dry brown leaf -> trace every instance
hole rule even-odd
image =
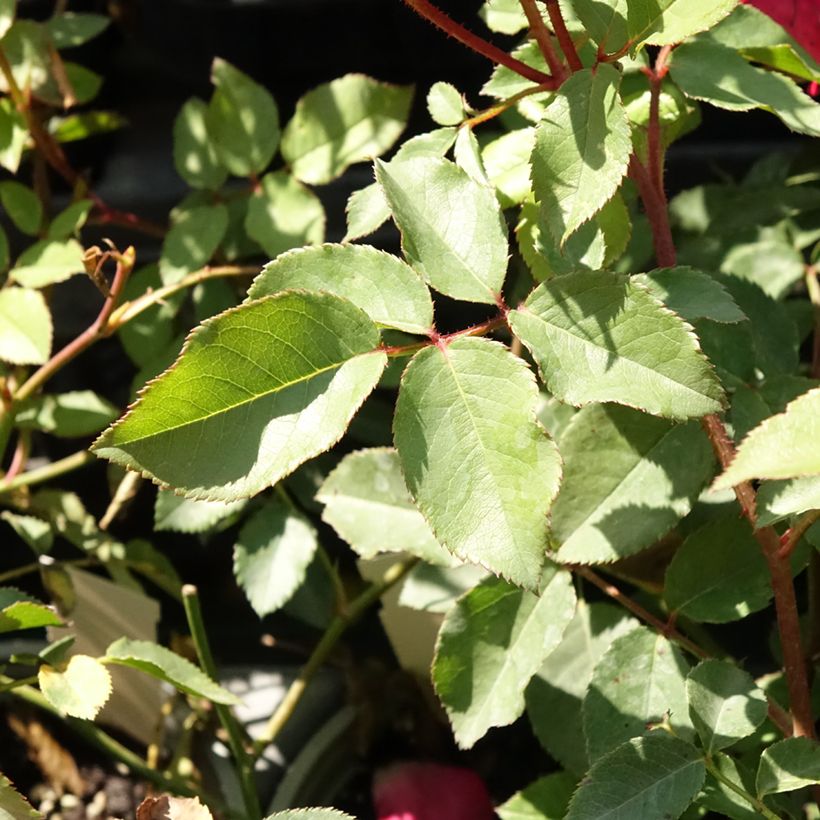
[[[67,792],[79,797],[84,794],[86,785],[72,756],[58,742],[39,721],[34,718],[23,720],[15,715],[8,715],[8,725],[26,744],[28,757],[41,771],[46,782],[60,795]]]
[[[136,820],[213,820],[211,813],[197,798],[183,798],[164,795],[163,796],[146,798],[137,809]]]

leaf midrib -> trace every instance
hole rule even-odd
[[[604,813],[594,815],[590,820],[604,820],[609,817],[622,817],[621,812],[631,804],[641,799],[645,793],[655,791],[666,781],[671,779],[678,778],[688,769],[693,766],[702,765],[702,761],[699,758],[694,760],[687,760],[685,765],[680,767],[657,779],[624,801],[614,805]]]
[[[471,426],[480,445],[485,465],[489,460],[489,454],[476,424],[475,418],[467,400],[467,395],[463,390],[457,376],[455,369],[452,364],[446,350],[439,350],[446,365],[450,370],[454,381],[467,413]],[[487,473],[492,482],[495,493],[500,503],[501,510],[513,545],[516,549],[514,551],[519,563],[519,568],[525,575],[527,572],[526,563],[521,558],[518,542],[511,525],[508,512],[499,491],[497,479],[492,471],[488,469]]]
[[[94,445],[94,450],[103,447],[120,447],[163,436],[171,432],[180,430],[195,424],[204,423],[213,418],[224,414],[233,412],[242,407],[264,399],[274,394],[288,389],[294,386],[311,380],[323,374],[340,368],[346,364],[359,358],[381,352],[378,348],[368,351],[356,354],[347,359],[319,369],[296,379],[278,385],[273,389],[263,391],[244,400],[227,406],[176,425],[168,426],[159,431],[154,431],[148,434],[123,440],[103,441]],[[123,423],[129,418],[125,416]],[[134,410],[139,405],[134,405]],[[116,432],[116,426],[112,432]]]

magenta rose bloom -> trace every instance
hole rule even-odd
[[[378,820],[483,820],[493,820],[496,815],[485,785],[476,773],[468,769],[431,763],[410,762],[396,764],[377,772],[373,785],[373,800]]]
[[[746,0],[749,4],[754,6],[771,18],[788,31],[797,42],[811,54],[814,59],[820,61],[820,0]]]

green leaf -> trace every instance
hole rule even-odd
[[[50,356],[53,332],[52,321],[49,309],[44,298],[40,292],[18,287],[6,287],[0,291],[0,359],[13,364],[43,364]]]
[[[164,239],[158,268],[164,285],[175,284],[187,274],[199,270],[209,262],[225,235],[228,225],[228,214],[226,206],[222,204],[202,206],[186,209],[170,229]]]
[[[544,748],[557,760],[573,772],[583,774],[589,766],[583,735],[579,730],[581,723],[582,700],[598,661],[614,640],[637,626],[637,622],[616,606],[604,603],[589,604],[579,600],[574,618],[566,629],[562,641],[546,660],[526,690],[527,712],[534,731]]]
[[[0,587],[0,633],[47,626],[62,626],[63,622],[53,609],[14,588],[8,587]]]
[[[279,144],[280,133],[278,109],[273,98],[262,86],[221,58],[216,58],[212,64],[211,79],[216,88],[210,102],[207,114],[208,130],[221,164],[236,176],[248,176],[262,172],[269,164]]]
[[[16,0],[0,0],[0,38],[6,33],[14,22],[16,4]],[[3,785],[4,778],[0,773],[0,785]],[[8,785],[8,780],[4,782]]]
[[[530,167],[530,160],[535,142],[535,129],[527,127],[511,131],[485,145],[482,152],[482,157],[488,178],[497,191],[501,206],[506,208],[523,202],[531,196]]]
[[[175,167],[179,175],[192,187],[210,190],[216,190],[224,183],[227,176],[227,169],[220,164],[216,147],[208,132],[208,105],[198,98],[190,98],[184,103],[175,120],[173,130],[173,151]]]
[[[479,143],[471,127],[459,128],[454,146],[453,153],[454,160],[457,166],[466,172],[468,176],[480,185],[489,187],[490,183],[483,165]]]
[[[0,272],[6,271],[8,269],[10,262],[10,253],[8,237],[0,225]]]
[[[501,100],[505,100],[525,90],[531,90],[535,85],[533,81],[522,76],[508,67],[501,65],[496,65],[490,78],[481,89],[480,93]],[[534,40],[529,40],[514,49],[511,53],[513,57],[539,71],[549,74],[549,69],[538,45]],[[539,96],[542,100],[551,98],[551,91]]]
[[[62,118],[56,117],[52,118],[52,132],[55,139],[61,143],[83,140],[93,135],[106,133],[125,127],[127,120],[116,112],[104,111],[87,111],[82,113],[70,115]]]
[[[767,566],[749,524],[732,511],[714,518],[688,536],[673,558],[666,573],[665,598],[670,611],[699,621],[722,623],[739,619],[766,606],[772,596]]]
[[[198,533],[207,532],[226,520],[235,516],[247,504],[244,499],[230,502],[195,500],[176,495],[168,490],[159,490],[156,497],[154,512],[154,530],[159,531],[167,531],[187,533]]]
[[[353,192],[348,199],[346,206],[347,227],[343,242],[349,242],[372,234],[385,222],[390,218],[390,209],[381,186],[375,182],[363,188]]]
[[[518,0],[486,0],[478,13],[490,30],[509,35],[518,33],[528,27],[527,19]]]
[[[321,516],[361,557],[370,558],[381,552],[397,552],[406,551],[431,563],[452,566],[456,563],[453,558],[436,540],[429,526],[413,502],[402,474],[397,453],[389,448],[376,448],[354,452],[346,456],[326,479],[316,496],[317,501],[325,505]]]
[[[282,140],[282,154],[296,178],[311,184],[324,184],[341,175],[351,164],[379,156],[392,146],[405,127],[413,92],[412,86],[399,86],[382,83],[360,74],[349,74],[313,89],[299,100],[293,117],[285,129]]]
[[[694,738],[687,705],[685,682],[689,668],[681,651],[667,639],[645,627],[639,627],[616,639],[597,663],[583,705],[583,725],[589,759],[593,763],[624,742],[645,732],[651,725],[668,719],[677,735],[687,740]]]
[[[72,89],[74,103],[83,104],[89,102],[96,97],[102,87],[103,79],[100,75],[82,66],[69,62],[64,62],[64,68],[68,84]]]
[[[820,783],[820,744],[813,740],[805,737],[791,737],[773,744],[764,750],[760,760],[756,781],[756,787],[759,796],[796,790],[805,786]]]
[[[131,539],[125,545],[123,559],[128,569],[139,573],[169,595],[181,601],[181,581],[172,563],[165,555],[148,542],[142,539]]]
[[[81,199],[71,204],[58,214],[54,218],[49,225],[46,236],[48,239],[59,240],[67,239],[77,234],[84,225],[93,206],[93,201],[89,199]]]
[[[307,519],[281,500],[274,498],[247,520],[240,531],[234,550],[234,572],[237,582],[245,593],[253,609],[260,618],[281,608],[301,585],[318,546],[317,533]]]
[[[796,282],[802,280],[804,273],[804,262],[801,253],[796,249],[790,233],[782,223],[774,228],[761,228],[755,241],[740,243],[731,248],[725,256],[720,267],[722,271],[744,279],[748,279],[755,283],[774,299],[782,299],[789,293]]]
[[[431,117],[438,124],[443,126],[458,125],[466,116],[464,100],[460,92],[450,83],[440,81],[433,84],[427,96],[427,107]]]
[[[544,281],[556,275],[562,275],[584,270],[599,270],[617,259],[623,252],[629,240],[631,228],[629,213],[620,195],[616,194],[591,220],[583,225],[561,246],[548,230],[542,227],[538,206],[528,202],[522,206],[520,219],[516,232],[520,252],[536,281]]]
[[[26,122],[23,116],[15,107],[10,97],[3,97],[0,101],[0,165],[13,174],[17,173],[22,155],[29,138]],[[2,31],[3,19],[0,15],[0,31]]]
[[[700,351],[691,327],[665,308],[640,286],[625,276],[603,272],[579,272],[554,279],[539,286],[521,307],[509,314],[511,328],[535,357],[546,386],[558,398],[575,406],[594,401],[612,401],[633,406],[653,414],[680,420],[721,411],[724,401],[723,390],[709,363]]]
[[[760,478],[773,479],[782,479],[820,474],[820,388],[814,388],[790,402],[783,413],[768,418],[750,432],[741,443],[731,464],[716,480],[713,487],[719,489],[731,487],[743,481]]]
[[[55,107],[63,107],[63,97],[54,75],[54,62],[51,39],[45,24],[28,19],[17,19],[3,37],[3,49],[18,87],[25,90],[38,100]],[[8,87],[4,80],[2,88]]]
[[[765,482],[760,486],[757,496],[759,526],[767,526],[778,522],[792,515],[798,514],[815,509],[820,509],[820,475],[811,477],[780,481]]]
[[[325,222],[324,210],[318,197],[293,177],[282,170],[264,175],[261,181],[261,187],[249,199],[245,228],[249,236],[257,241],[272,259],[283,252],[307,244],[319,244],[324,240]]]
[[[38,197],[32,189],[14,180],[0,182],[0,202],[7,215],[17,228],[22,232],[29,235],[37,235],[43,218],[42,206]]]
[[[644,274],[639,274],[633,277],[633,281],[645,286],[652,295],[685,320],[691,322],[700,319],[708,319],[715,322],[732,323],[743,321],[746,317],[726,290],[710,275],[689,267],[678,267],[657,269]]]
[[[630,41],[637,45],[644,43],[655,45],[675,44],[692,35],[710,28],[728,15],[737,4],[738,0],[631,0],[628,4],[628,29]]]
[[[686,689],[691,720],[701,740],[705,752],[710,755],[717,750],[729,747],[739,740],[752,734],[767,718],[768,704],[765,694],[757,687],[749,674],[730,662],[712,659],[703,661],[691,671],[686,683]]]
[[[433,683],[450,719],[456,740],[461,748],[469,748],[492,727],[508,725],[520,716],[524,709],[524,688],[544,660],[558,644],[574,612],[576,600],[570,574],[551,567],[545,571],[540,594],[535,594],[515,587],[500,579],[490,577],[460,598],[453,609],[446,615],[439,634],[432,671]]]
[[[610,64],[600,64],[594,72],[587,69],[575,73],[563,84],[548,105],[537,128],[535,146],[532,156],[532,179],[535,198],[540,203],[542,218],[562,246],[569,236],[593,217],[616,192],[626,173],[632,147],[629,123],[618,94],[621,73]]]
[[[66,280],[76,274],[85,273],[82,247],[74,238],[63,241],[43,240],[36,242],[20,255],[15,266],[10,273],[10,277],[19,284],[31,288],[40,288]]]
[[[38,679],[41,692],[48,702],[63,715],[89,720],[94,719],[111,694],[111,677],[104,665],[98,659],[85,655],[79,654],[71,657],[65,669],[59,670],[46,664],[41,666],[38,673]]]
[[[118,417],[119,409],[92,391],[71,391],[61,394],[39,395],[18,404],[15,419],[16,426],[25,429],[38,429],[59,437],[70,438],[84,437],[99,432]]]
[[[502,820],[561,820],[565,815],[577,781],[573,776],[565,772],[554,772],[535,781],[516,794],[495,810]]]
[[[778,116],[788,128],[799,133],[820,136],[820,105],[812,100],[794,81],[781,74],[770,72],[751,65],[733,49],[705,39],[699,39],[678,47],[670,57],[669,70],[674,81],[687,96],[704,101],[721,108],[738,111],[760,108]]]
[[[200,669],[184,658],[168,649],[153,642],[120,638],[112,643],[107,649],[103,662],[125,666],[139,670],[156,678],[170,683],[180,691],[198,697],[203,697],[215,703],[230,705],[239,703],[235,696],[217,684]]]
[[[477,565],[467,564],[451,567],[441,566],[420,562],[408,574],[403,584],[399,598],[399,606],[422,611],[444,614],[455,605],[456,599],[470,590],[487,577],[487,571]]]
[[[350,195],[346,206],[347,222],[347,233],[342,241],[349,242],[371,234],[390,218],[390,208],[382,188],[377,181]],[[412,138],[403,143],[396,153],[394,159],[407,159],[420,156],[443,157],[452,145],[456,137],[456,129],[444,127]]]
[[[302,289],[328,292],[347,299],[360,308],[377,324],[417,334],[429,334],[433,325],[433,306],[429,291],[414,270],[396,257],[368,246],[326,244],[315,248],[303,248],[281,255],[263,268],[248,290],[248,298],[254,299],[288,289]]]
[[[507,266],[507,233],[498,203],[492,190],[474,181],[461,169],[447,160],[425,157],[376,164],[376,176],[383,189],[402,237],[402,247],[409,262],[438,291],[457,299],[494,304],[503,284]]]
[[[806,80],[813,81],[820,79],[817,62],[785,29],[763,11],[748,4],[741,3],[717,26],[709,32],[709,39],[738,50],[747,59]]]
[[[629,33],[627,28],[628,2],[623,0],[575,0],[573,7],[578,17],[592,40],[607,52],[614,53],[620,50],[629,41]]]
[[[22,540],[38,555],[47,554],[53,545],[53,532],[49,523],[35,516],[17,514],[4,509],[0,514],[0,518],[8,523]]]
[[[188,497],[227,501],[248,497],[277,482],[303,462],[333,445],[343,434],[356,410],[374,387],[386,363],[386,355],[377,349],[380,335],[374,324],[355,306],[330,294],[287,292],[237,307],[203,323],[190,335],[176,364],[150,384],[126,416],[105,432],[92,446],[96,454],[151,477],[158,484],[179,489]]]
[[[738,820],[759,820],[761,815],[751,806],[747,798],[743,797],[726,784],[726,780],[739,787],[747,794],[754,794],[754,772],[743,763],[739,763],[727,754],[717,753],[712,757],[712,763],[725,780],[720,780],[707,771],[707,777],[697,804],[718,815]]]
[[[108,27],[110,20],[106,15],[87,13],[64,12],[47,20],[46,26],[57,49],[77,47],[94,38]]]
[[[595,404],[584,408],[576,414],[561,439],[561,453],[565,464],[563,481],[551,514],[554,539],[559,543],[558,560],[571,563],[592,563],[616,560],[644,549],[664,535],[691,510],[692,505],[713,474],[714,459],[709,441],[697,422],[679,425],[625,407]]]
[[[688,743],[660,730],[643,737],[637,737],[621,745],[595,763],[572,798],[566,820],[603,820],[611,818],[640,818],[644,820],[663,820],[680,816],[701,788],[705,777],[705,765],[698,750]]]
[[[538,393],[532,374],[523,361],[499,344],[482,338],[460,338],[447,345],[427,347],[415,356],[404,372],[394,420],[394,437],[409,490],[442,545],[465,560],[479,564],[519,585],[536,588],[547,547],[547,512],[559,486],[560,460],[555,446],[534,419]],[[454,466],[458,471],[458,480],[453,482]]]
[[[0,773],[0,819],[5,820],[42,820],[43,815],[32,807],[25,798],[16,791],[10,780]],[[6,15],[13,15],[13,2],[9,3],[7,0],[0,4],[0,37],[4,30],[3,26],[6,22]],[[7,12],[6,6],[11,6],[11,11]]]
[[[730,294],[739,307],[748,318],[755,364],[767,377],[779,374],[791,374],[797,370],[799,358],[798,353],[799,344],[796,325],[785,306],[769,296],[755,283],[732,276],[715,273],[715,277]],[[736,329],[741,330],[746,327],[742,322]]]

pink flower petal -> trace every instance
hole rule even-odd
[[[461,820],[493,820],[495,816],[494,809],[485,785],[474,771],[459,767],[417,762],[407,762],[393,765],[376,773],[373,786],[373,800],[378,820]]]
[[[816,60],[820,61],[820,2],[816,0],[747,0],[747,2],[766,14],[786,29],[812,56]]]

